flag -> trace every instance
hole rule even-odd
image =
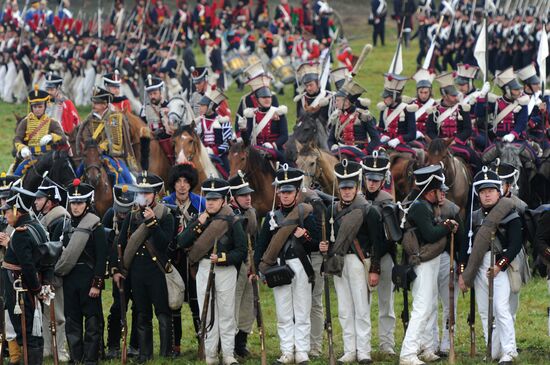
[[[487,38],[486,19],[483,20],[482,28],[477,40],[474,51],[474,56],[478,64],[478,65],[484,76],[484,81],[487,81],[488,76],[487,72],[486,57],[486,51],[487,53],[486,46]]]
[[[540,42],[537,57],[537,62],[539,67],[540,75],[540,79],[543,86],[546,82],[546,76],[547,78],[546,69],[546,59],[549,55],[548,36],[546,30],[546,26],[544,23],[541,32]]]
[[[391,63],[390,68],[388,72],[394,74],[399,75],[402,73],[403,69],[403,60],[402,53],[401,40],[399,40],[398,46]]]

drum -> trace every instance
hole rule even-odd
[[[275,76],[284,84],[290,84],[294,83],[295,79],[295,75],[293,67],[291,65],[290,59],[279,56],[275,56],[270,62],[270,66],[272,69]]]
[[[226,59],[224,63],[227,70],[234,78],[240,75],[247,66],[248,65],[244,58],[236,51],[232,50],[226,55]]]
[[[247,57],[248,66],[254,65],[255,64],[261,62],[261,60],[259,56],[255,53],[253,53],[248,56]]]

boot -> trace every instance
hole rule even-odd
[[[140,139],[140,143],[141,161],[140,160],[142,170],[146,171],[147,170],[149,169],[149,159],[150,143],[150,139],[145,137],[141,137]]]
[[[157,316],[159,323],[160,346],[159,351],[159,355],[162,357],[167,357],[170,355],[172,346],[172,323],[171,316],[163,313]]]
[[[171,138],[168,138],[164,139],[159,139],[158,141],[164,153],[172,166],[174,163],[174,150]]]
[[[12,341],[8,341],[9,359],[9,364],[19,364],[20,361],[22,356],[21,351],[21,349],[16,340],[10,340]]]
[[[43,363],[43,349],[41,346],[37,347],[34,347],[28,346],[27,353],[28,361],[28,365],[42,365]]]
[[[138,333],[139,355],[137,361],[139,363],[144,363],[152,358],[153,352],[152,324],[143,314],[139,313],[137,314],[138,321],[137,329]]]
[[[101,324],[101,319],[97,316],[93,316],[85,319],[85,327],[84,348],[83,352],[85,364],[98,363],[100,350],[101,332],[102,325]]]
[[[235,346],[234,350],[235,354],[239,357],[244,358],[249,357],[250,353],[246,346],[247,346],[247,339],[248,333],[247,333],[243,331],[239,330],[235,337]]]
[[[82,324],[76,321],[69,317],[66,317],[66,322],[65,329],[71,360],[74,362],[81,362],[83,358],[83,339],[81,338],[82,334]]]

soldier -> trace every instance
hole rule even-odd
[[[205,202],[204,198],[192,192],[198,183],[198,171],[189,163],[184,163],[173,166],[170,171],[167,186],[168,190],[170,194],[163,198],[163,203],[171,207],[176,223],[175,235],[169,246],[169,257],[172,263],[180,273],[185,283],[185,288],[184,299],[188,303],[192,316],[195,333],[199,335],[200,324],[199,305],[197,298],[196,282],[191,273],[191,268],[186,251],[177,247],[177,235],[183,231],[191,222],[197,216],[205,210]],[[181,310],[172,312],[172,318],[174,333],[174,355],[179,355],[181,351],[182,325]]]
[[[103,216],[102,223],[105,228],[110,230],[108,237],[109,258],[108,263],[109,272],[113,277],[122,262],[122,249],[120,246],[120,232],[124,221],[130,212],[134,204],[135,197],[135,193],[129,190],[128,185],[119,185],[113,186],[113,206],[109,208]],[[113,279],[112,288],[112,302],[107,319],[107,346],[106,359],[111,360],[120,357],[120,344],[122,332],[121,325],[121,295],[118,287]],[[129,301],[132,300],[131,314],[132,324],[129,345],[127,351],[128,357],[136,357],[139,353],[139,348],[137,336],[137,312],[135,302],[132,295],[130,282],[128,279],[123,281],[125,300],[124,306],[127,310]]]
[[[425,140],[425,136],[427,132],[426,125],[431,111],[435,104],[435,99],[433,98],[432,87],[433,80],[435,79],[435,73],[425,69],[419,69],[412,77],[416,82],[416,98],[411,102],[418,106],[418,110],[415,112],[416,126],[416,140],[412,143],[415,147],[424,148]]]
[[[493,313],[494,317],[493,332],[491,348],[491,359],[499,359],[499,364],[512,364],[518,355],[517,350],[513,315],[510,306],[510,295],[511,291],[508,273],[509,265],[520,251],[522,244],[522,225],[521,220],[514,208],[514,204],[507,199],[503,199],[501,193],[502,183],[496,173],[485,167],[474,177],[473,187],[479,199],[481,208],[472,213],[472,227],[475,234],[469,245],[465,245],[460,256],[461,262],[459,269],[459,286],[462,291],[466,291],[471,287],[475,287],[476,301],[486,341],[488,337],[489,295],[489,275],[493,276]],[[491,268],[491,257],[494,251],[494,266]]]
[[[225,90],[225,84],[224,67],[222,58],[222,54],[220,46],[222,40],[216,36],[215,33],[209,33],[207,32],[200,36],[205,38],[206,48],[205,53],[208,60],[207,63],[209,65],[216,80],[216,86],[221,90]]]
[[[349,363],[371,364],[370,287],[378,286],[380,271],[380,247],[383,237],[379,228],[380,216],[361,194],[362,168],[361,164],[344,160],[334,167],[338,185],[339,203],[334,203],[327,211],[326,218],[330,228],[330,236],[335,238],[331,248],[331,255],[343,256],[343,263],[334,272],[334,283],[338,300],[338,315],[343,332],[344,354],[337,362],[343,364]],[[329,241],[320,242],[319,250],[325,253],[329,252]],[[359,211],[360,215],[351,213]],[[327,266],[332,266],[327,261]]]
[[[50,96],[50,102],[47,106],[46,113],[51,119],[58,121],[61,125],[65,134],[70,135],[72,134],[74,129],[77,128],[80,122],[80,118],[76,109],[72,101],[67,98],[61,91],[63,80],[61,76],[49,72],[45,78],[45,88]]]
[[[171,311],[168,302],[168,293],[165,281],[165,269],[169,263],[166,257],[168,245],[173,236],[174,224],[174,217],[166,206],[156,202],[156,196],[163,187],[163,182],[161,178],[153,174],[142,172],[137,178],[137,183],[132,188],[137,194],[135,199],[136,207],[125,219],[122,226],[119,240],[123,254],[122,265],[116,268],[113,278],[119,289],[122,284],[121,280],[129,279],[131,283],[131,291],[136,304],[139,351],[138,362],[143,363],[153,358],[153,329],[152,325],[153,311],[152,305],[159,323],[160,346],[159,351],[160,356],[165,357],[171,355],[172,333]]]
[[[387,224],[392,224],[383,221],[383,225],[377,225],[381,231],[380,235],[385,238],[377,253],[380,258],[380,274],[379,283],[377,287],[379,312],[378,316],[379,322],[378,327],[379,345],[381,352],[391,355],[395,355],[395,340],[394,336],[396,319],[394,309],[394,286],[392,280],[392,271],[397,249],[396,244],[389,237],[385,236],[384,227]],[[365,175],[365,197],[367,201],[371,202],[381,216],[381,210],[384,206],[394,203],[394,199],[387,191],[383,190],[387,174],[389,170],[390,162],[388,157],[380,151],[373,151],[364,161],[363,167]]]
[[[48,240],[47,233],[37,220],[33,219],[30,214],[32,208],[34,197],[32,193],[24,189],[11,186],[10,195],[0,210],[3,211],[9,225],[15,229],[10,240],[18,243],[8,245],[2,266],[3,294],[8,315],[16,335],[17,344],[21,346],[26,345],[27,356],[29,365],[39,365],[43,363],[43,339],[41,335],[41,323],[34,325],[35,317],[34,313],[41,310],[39,301],[49,281],[53,275],[53,268],[49,267],[44,270],[41,266],[41,257],[37,245],[44,243]],[[22,325],[22,315],[26,322],[24,329]]]
[[[63,226],[64,220],[68,218],[69,214],[64,207],[66,199],[66,193],[65,189],[59,186],[53,181],[46,176],[35,194],[34,209],[41,223],[45,228],[49,235],[53,239],[54,233]],[[56,300],[55,307],[55,317],[56,325],[58,360],[64,362],[68,362],[70,358],[65,348],[65,322],[64,299],[63,287],[61,278],[57,278],[52,283],[55,290],[55,296]],[[52,340],[50,331],[43,331],[44,343],[44,357],[52,356]],[[49,328],[50,322],[50,314],[49,305],[44,302],[43,328]]]
[[[122,81],[120,73],[116,68],[113,73],[105,74],[103,77],[104,88],[113,94],[113,99],[111,104],[114,110],[115,111],[132,113],[131,105],[129,100],[126,96],[121,94],[121,85]]]
[[[116,171],[117,183],[122,183],[131,184],[134,180],[129,170],[127,163],[135,163],[129,132],[129,125],[124,115],[119,112],[111,112],[110,105],[113,99],[113,94],[101,88],[95,88],[92,100],[92,111],[84,121],[78,131],[77,140],[77,148],[82,152],[88,143],[94,143],[98,145],[102,153],[102,156],[107,159],[113,170]],[[83,174],[84,165],[82,164],[77,170],[77,175],[80,176]]]
[[[407,212],[407,219],[410,225],[416,228],[415,233],[420,247],[428,246],[427,249],[434,250],[433,257],[423,262],[409,260],[416,265],[414,269],[417,278],[412,282],[413,307],[409,324],[407,328],[400,355],[400,365],[417,365],[425,363],[419,359],[419,353],[422,360],[430,362],[440,359],[432,350],[433,346],[433,313],[437,307],[437,280],[440,263],[440,255],[444,247],[438,253],[439,242],[452,232],[456,232],[459,224],[453,220],[437,223],[435,219],[434,209],[438,203],[438,193],[445,179],[441,167],[437,165],[432,165],[427,167],[414,171],[415,181],[417,188],[413,193],[415,197]]]
[[[311,292],[315,275],[308,256],[309,252],[318,250],[319,232],[310,204],[297,202],[300,197],[300,190],[303,180],[303,172],[285,165],[277,171],[274,183],[276,187],[276,193],[281,205],[279,209],[271,211],[265,218],[257,243],[255,253],[255,263],[261,274],[267,281],[271,282],[270,272],[279,264],[291,269],[294,275],[286,277],[286,281],[272,283],[276,308],[278,333],[280,341],[280,347],[282,354],[276,362],[280,364],[287,364],[292,363],[305,364],[309,362],[311,320],[310,315],[312,297]]]
[[[249,256],[248,254],[240,269],[237,280],[236,289],[236,304],[235,309],[236,323],[238,331],[235,337],[235,354],[243,358],[248,357],[250,353],[246,346],[248,336],[252,331],[255,318],[254,312],[253,293],[251,282],[248,279],[251,271],[250,268]],[[229,180],[231,197],[230,203],[234,213],[238,216],[242,217],[243,227],[247,236],[250,241],[247,246],[249,250],[253,250],[253,243],[256,240],[258,232],[256,211],[252,206],[252,199],[251,195],[254,191],[250,186],[243,173],[239,169],[238,174]]]
[[[373,25],[373,45],[376,46],[378,38],[380,38],[381,44],[383,47],[385,44],[385,20],[387,13],[387,5],[385,0],[373,0],[371,3],[371,11],[369,19],[369,24]]]
[[[197,67],[191,70],[191,77],[192,83],[194,87],[194,91],[191,95],[189,101],[194,112],[195,117],[199,116],[200,112],[200,107],[199,103],[206,92],[209,88],[208,79],[208,69],[205,67]]]
[[[300,118],[307,114],[313,118],[321,120],[322,123],[326,125],[329,118],[329,111],[330,93],[325,90],[324,85],[320,85],[320,69],[321,65],[317,62],[309,62],[301,64],[297,69],[296,72],[300,85],[303,89],[303,93],[299,93],[294,99],[296,103],[297,117]],[[313,105],[315,100],[317,105]]]
[[[483,93],[487,94],[489,86],[489,83],[485,83],[481,91],[475,88],[474,82],[479,72],[479,68],[468,64],[459,64],[454,82],[460,94],[459,99],[461,104],[466,105],[470,105],[470,118],[472,126],[472,131],[474,142],[478,134],[486,129],[484,125],[478,125],[478,122],[476,112],[476,105],[478,96]]]
[[[65,147],[67,143],[67,139],[59,122],[50,118],[46,113],[46,106],[51,97],[48,93],[35,87],[35,89],[28,94],[28,101],[31,112],[23,119],[18,123],[13,140],[16,156],[20,162],[14,172],[14,175],[19,176],[23,175],[25,167],[33,157],[39,156],[57,147]]]
[[[178,236],[178,247],[189,248],[189,255],[192,265],[198,265],[196,277],[197,283],[197,295],[200,304],[204,302],[211,264],[215,265],[215,281],[212,285],[215,291],[209,296],[214,302],[208,304],[210,308],[207,318],[207,323],[212,323],[212,327],[206,337],[204,345],[207,365],[213,365],[218,364],[218,348],[221,347],[224,365],[233,365],[238,363],[234,356],[236,326],[235,319],[235,291],[238,271],[246,256],[246,234],[230,206],[226,205],[226,197],[230,188],[227,181],[216,178],[209,178],[202,183],[201,190],[205,194],[206,204],[206,210]],[[201,312],[207,308],[201,307]]]
[[[67,340],[72,363],[98,364],[101,347],[103,324],[101,297],[101,292],[104,288],[104,281],[108,251],[106,235],[99,217],[90,211],[93,200],[94,188],[90,185],[82,183],[77,178],[67,188],[67,197],[69,204],[70,221],[57,226],[56,230],[52,236],[52,240],[60,240],[63,244],[64,249],[55,267],[55,274],[63,278],[63,292]]]
[[[415,152],[407,144],[416,138],[416,131],[415,114],[419,107],[415,104],[408,104],[402,101],[402,93],[406,83],[407,78],[389,73],[385,74],[384,90],[382,95],[383,101],[378,104],[378,108],[380,111],[379,126],[378,128],[381,134],[380,141],[396,151],[408,153],[415,155]]]
[[[178,75],[181,71],[178,68],[178,61],[175,54],[173,52],[173,47],[171,51],[171,46],[167,44],[163,46],[160,50],[160,54],[162,61],[160,66],[159,73],[160,79],[164,81],[166,86],[166,90],[167,98],[170,99],[175,96],[179,94],[183,89],[178,79],[179,79]]]
[[[171,135],[174,131],[174,127],[168,117],[168,101],[164,100],[163,92],[164,82],[159,78],[154,77],[149,74],[145,83],[145,91],[147,94],[147,98],[140,112],[140,116],[148,126],[151,132],[153,138],[157,139],[166,156],[172,165],[174,161],[174,153]],[[141,163],[143,170],[148,170],[149,157],[149,146],[150,142],[148,138],[141,138],[141,152],[142,159]]]

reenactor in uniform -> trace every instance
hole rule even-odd
[[[66,146],[67,139],[59,122],[49,117],[46,113],[47,104],[51,97],[47,92],[36,88],[28,94],[28,101],[31,112],[22,120],[18,123],[13,140],[14,147],[16,152],[16,157],[20,162],[14,172],[15,176],[22,176],[25,170],[25,166],[34,158],[50,151],[58,146]]]
[[[415,112],[419,109],[418,105],[405,103],[402,99],[402,92],[408,79],[402,76],[389,73],[384,75],[385,79],[384,84],[384,90],[382,95],[383,101],[377,104],[380,111],[379,126],[379,130],[381,134],[380,142],[397,151],[415,154],[414,150],[409,147],[408,143],[416,139],[416,133]]]
[[[377,210],[373,208],[361,193],[362,169],[361,164],[345,159],[334,167],[335,173],[338,183],[338,193],[340,200],[327,209],[326,219],[330,230],[330,236],[335,237],[335,241],[331,243],[331,255],[343,256],[343,262],[334,269],[334,283],[338,300],[338,315],[343,333],[344,353],[337,363],[344,364],[351,363],[372,364],[371,354],[370,287],[375,288],[379,284],[381,246],[383,239],[382,232],[379,228],[381,218]],[[318,249],[326,254],[329,250],[329,241],[321,241]]]
[[[206,92],[209,88],[208,79],[208,69],[205,67],[197,67],[192,70],[191,75],[192,82],[194,90],[190,97],[189,101],[194,112],[195,117],[199,116],[200,112],[200,107],[199,103]]]
[[[381,44],[383,47],[385,44],[385,20],[387,13],[387,7],[386,0],[373,0],[371,3],[371,13],[369,19],[369,24],[373,25],[373,45],[376,46],[378,38],[380,38]]]
[[[47,233],[38,221],[32,218],[30,213],[33,205],[34,194],[24,189],[12,186],[10,194],[5,203],[0,209],[5,214],[8,224],[14,228],[10,241],[18,244],[8,244],[2,265],[3,294],[8,315],[16,335],[17,344],[23,347],[25,334],[27,358],[29,365],[39,365],[43,363],[43,349],[44,341],[41,330],[42,323],[34,325],[35,317],[34,313],[41,310],[40,305],[41,294],[53,275],[53,268],[42,269],[41,257],[37,246],[48,241]],[[26,327],[22,327],[24,315]]]
[[[159,325],[160,346],[159,351],[160,356],[165,357],[171,355],[172,337],[172,327],[171,312],[168,302],[168,290],[165,284],[165,269],[170,266],[166,256],[169,243],[172,239],[175,225],[173,216],[167,206],[156,202],[155,198],[164,185],[161,177],[143,171],[137,178],[137,182],[131,189],[136,192],[135,207],[125,219],[122,225],[119,240],[123,254],[122,265],[115,269],[113,279],[120,288],[126,278],[130,279],[132,296],[135,301],[137,313],[137,325],[139,349],[138,363],[143,363],[153,358],[153,305]]]
[[[76,127],[77,128],[80,122],[80,118],[76,109],[72,101],[67,98],[61,91],[63,80],[61,76],[49,72],[45,78],[45,88],[50,96],[49,103],[46,109],[46,114],[52,119],[58,121],[61,125],[66,135],[71,135]]]
[[[55,232],[63,226],[65,220],[69,218],[69,213],[65,210],[64,203],[66,200],[66,190],[47,177],[45,177],[35,194],[34,209],[41,223],[47,231],[49,236],[53,238]],[[55,280],[51,283],[54,286],[56,299],[55,308],[58,359],[63,362],[69,361],[69,355],[65,349],[66,338],[65,333],[64,295],[61,277],[59,280]],[[48,331],[44,331],[44,357],[51,356],[52,352],[51,343],[52,345],[51,333]],[[49,328],[50,320],[50,313],[49,306],[44,302],[43,328]]]
[[[104,229],[98,216],[91,212],[93,199],[94,189],[91,185],[81,183],[79,179],[75,179],[72,184],[67,187],[67,197],[69,205],[70,222],[58,225],[52,237],[53,240],[60,240],[63,244],[64,249],[55,266],[55,274],[63,278],[63,294],[66,323],[65,327],[71,362],[75,363],[98,364],[102,343],[103,317],[101,293],[104,288],[104,282],[108,252],[107,241]]]
[[[246,346],[248,336],[252,331],[255,318],[254,312],[253,293],[251,282],[249,281],[250,265],[254,263],[249,262],[249,256],[248,254],[239,271],[237,280],[235,297],[236,299],[235,311],[236,323],[238,331],[235,337],[235,354],[243,358],[248,357],[250,353]],[[248,239],[247,250],[253,250],[253,242],[256,240],[258,232],[256,211],[252,206],[252,199],[251,195],[254,191],[250,186],[243,173],[239,169],[238,173],[229,180],[231,197],[230,204],[235,215],[242,217],[243,226]]]
[[[319,244],[319,231],[315,218],[312,214],[313,209],[311,205],[306,203],[297,203],[303,181],[303,172],[299,170],[290,168],[285,164],[277,171],[274,183],[276,188],[276,192],[281,205],[279,209],[271,211],[265,218],[255,249],[255,263],[263,277],[270,282],[270,272],[277,268],[278,263],[291,269],[294,275],[286,277],[285,281],[272,283],[277,317],[277,326],[280,343],[281,355],[275,363],[282,364],[307,364],[309,360],[311,323],[310,314],[312,297],[311,292],[315,275],[308,256],[309,252],[318,250]]]
[[[210,33],[206,32],[200,37],[204,37],[206,40],[206,49],[205,53],[208,59],[207,63],[215,76],[216,80],[216,86],[221,90],[225,90],[225,83],[224,68],[222,56],[222,52],[220,47],[221,39],[216,37],[215,33]]]
[[[297,68],[296,73],[300,84],[303,89],[303,92],[298,94],[294,99],[296,103],[297,117],[300,118],[307,114],[311,117],[320,120],[325,124],[328,122],[329,116],[329,104],[331,99],[330,92],[324,91],[324,87],[320,83],[320,68],[321,66],[319,62],[307,62],[302,64]],[[312,104],[317,98],[316,105]]]
[[[415,197],[408,210],[407,219],[410,225],[416,228],[415,233],[421,248],[428,245],[430,250],[437,250],[432,253],[433,258],[427,258],[423,262],[419,259],[414,262],[409,258],[410,263],[416,265],[414,269],[416,277],[412,284],[413,306],[409,324],[407,328],[400,355],[400,365],[419,365],[425,363],[418,358],[428,362],[440,359],[433,351],[433,322],[435,318],[433,314],[437,307],[437,296],[438,288],[437,281],[440,263],[440,254],[444,248],[437,252],[439,241],[446,238],[452,232],[456,232],[459,224],[452,219],[437,223],[434,210],[438,203],[438,193],[445,179],[440,165],[432,165],[427,167],[414,171],[415,181],[418,190],[413,191]]]
[[[111,112],[110,105],[113,99],[113,94],[101,88],[96,88],[92,97],[92,111],[82,123],[78,131],[77,142],[79,150],[83,151],[87,143],[96,143],[114,171],[116,172],[116,183],[124,183],[129,184],[133,183],[134,179],[130,172],[127,163],[135,163],[129,132],[129,126],[127,120],[123,114],[119,112]],[[77,175],[83,174],[83,164],[77,171]]]
[[[460,94],[459,98],[461,105],[470,105],[470,118],[472,126],[472,140],[474,140],[479,133],[485,131],[485,126],[478,124],[476,112],[476,107],[477,99],[481,93],[487,93],[490,86],[488,82],[484,85],[482,90],[477,90],[474,84],[474,82],[479,72],[479,68],[468,64],[459,64],[454,82]]]
[[[221,347],[224,365],[234,365],[239,363],[234,357],[235,337],[237,327],[235,321],[235,294],[237,279],[237,274],[246,256],[247,239],[242,225],[230,206],[225,203],[230,187],[227,181],[216,178],[209,178],[202,183],[201,188],[206,200],[206,210],[178,236],[178,247],[189,248],[189,258],[192,264],[198,266],[196,277],[197,285],[197,294],[199,303],[204,303],[211,263],[215,265],[215,280],[212,284],[213,292],[210,297],[214,302],[207,304],[213,309],[208,311],[207,323],[212,323],[212,327],[206,335],[204,346],[207,365],[215,365],[219,363],[218,356],[218,351]],[[200,307],[201,314],[207,308]]]
[[[484,335],[487,343],[489,325],[493,326],[493,332],[491,348],[491,358],[499,361],[499,364],[512,364],[518,355],[517,348],[513,314],[510,307],[510,299],[511,289],[508,271],[511,263],[522,248],[522,223],[513,203],[501,195],[502,182],[495,172],[484,167],[474,178],[473,187],[479,199],[481,208],[472,213],[472,227],[474,234],[469,244],[464,247],[460,256],[459,279],[459,286],[462,291],[466,291],[470,288],[475,288],[477,306],[482,323]],[[493,291],[494,323],[488,324],[489,308],[489,280],[488,276],[492,276]],[[494,266],[491,267],[491,257],[494,253]]]
[[[430,113],[435,105],[435,99],[433,98],[432,87],[433,79],[434,81],[436,75],[429,70],[423,69],[419,69],[412,77],[416,82],[416,98],[411,102],[419,107],[415,113],[416,127],[416,141],[412,143],[415,147],[424,148],[425,138],[427,131],[426,126]]]
[[[383,244],[379,245],[379,250],[377,253],[380,259],[380,276],[377,288],[378,294],[378,305],[379,309],[378,318],[378,325],[379,345],[381,352],[395,356],[395,325],[396,319],[394,309],[394,285],[392,281],[392,271],[397,249],[396,244],[385,233],[384,227],[387,223],[383,221],[383,225],[378,224],[383,240]],[[387,191],[383,190],[389,168],[390,159],[380,151],[373,151],[372,154],[366,157],[363,164],[365,183],[365,196],[366,200],[372,203],[374,208],[377,208],[380,215],[384,206],[394,203],[394,199]]]
[[[126,113],[127,112],[131,113],[132,111],[130,102],[127,96],[121,94],[121,87],[122,79],[119,71],[116,68],[113,73],[105,74],[103,77],[103,81],[105,89],[113,94],[113,99],[111,105],[115,111]]]

